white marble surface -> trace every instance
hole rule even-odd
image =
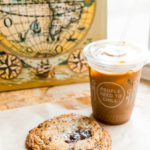
[[[0,150],[25,150],[24,144],[26,136],[29,130],[36,126],[40,123],[56,115],[58,115],[71,112],[85,115],[89,116],[91,115],[90,98],[89,86],[88,82],[83,84],[78,84],[62,86],[55,87],[47,89],[47,91],[45,94],[46,98],[51,98],[51,102],[42,104],[15,109],[0,112]],[[112,150],[150,150],[150,82],[142,81],[140,84],[138,91],[137,98],[135,106],[131,120],[127,123],[122,125],[117,126],[113,126],[103,125],[110,133],[113,141]],[[36,95],[33,97],[38,99],[39,95],[41,100],[42,98],[40,93],[40,89],[30,90]]]

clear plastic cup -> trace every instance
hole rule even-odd
[[[129,43],[121,42],[113,42],[105,40],[106,41],[100,41],[92,43],[86,46],[83,53],[86,60],[89,65],[90,84],[91,90],[91,97],[93,112],[94,117],[100,121],[105,123],[112,124],[121,124],[126,122],[130,119],[133,109],[135,101],[137,90],[138,84],[140,79],[142,68],[147,62],[148,58],[150,58],[149,51],[146,49],[142,49]]]

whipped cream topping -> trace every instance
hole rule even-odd
[[[86,59],[90,66],[91,64],[91,66],[95,65],[95,67],[101,67],[109,69],[118,70],[122,69],[127,70],[132,70],[136,68],[136,69],[141,67],[145,64],[147,60],[150,55],[148,50],[142,49],[133,45],[129,43],[121,42],[115,42],[103,41],[100,41],[92,43],[85,47],[84,52],[85,59]]]

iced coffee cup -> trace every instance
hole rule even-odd
[[[93,113],[94,117],[100,121],[105,123],[112,124],[121,124],[126,122],[130,119],[133,109],[136,97],[138,84],[140,79],[142,68],[146,63],[148,58],[149,54],[148,50],[144,50],[129,43],[121,42],[99,41],[90,44],[86,46],[83,53],[86,60],[89,65],[90,84],[91,88],[91,97]]]

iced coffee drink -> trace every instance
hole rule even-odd
[[[102,41],[100,42],[96,42],[89,45],[84,49],[84,55],[89,65],[90,82],[91,90],[91,96],[93,112],[94,117],[99,120],[105,123],[112,124],[121,124],[129,120],[133,109],[136,97],[137,89],[140,78],[141,72],[143,66],[146,62],[147,57],[149,54],[147,50],[143,50],[130,44],[123,42],[114,42]]]

